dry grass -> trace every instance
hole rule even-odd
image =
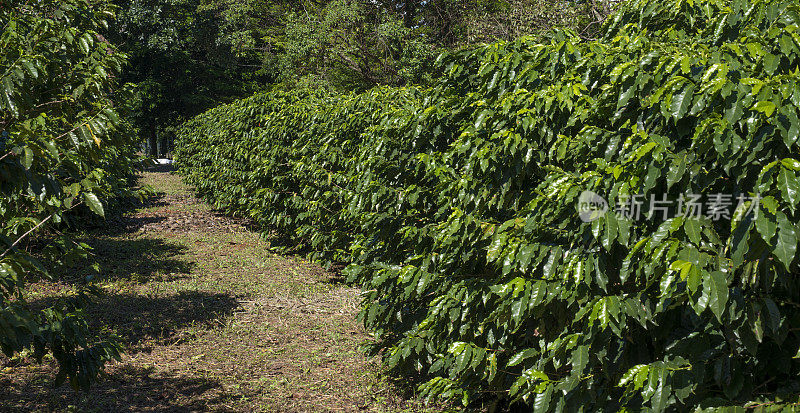
[[[406,387],[399,387],[384,375],[378,361],[364,355],[359,348],[369,337],[355,320],[359,291],[336,282],[322,269],[301,260],[277,256],[269,252],[257,233],[249,231],[245,225],[214,213],[206,205],[196,200],[176,176],[166,172],[147,172],[141,182],[152,185],[159,193],[145,208],[107,221],[106,225],[79,236],[94,248],[103,270],[100,284],[106,293],[89,310],[97,330],[118,335],[127,349],[122,361],[108,366],[108,377],[87,394],[77,394],[65,386],[54,390],[49,384],[56,370],[51,360],[40,366],[23,356],[10,360],[0,358],[0,411],[263,411],[268,412],[337,411],[429,411]],[[29,300],[46,300],[69,289],[69,284],[39,284],[30,290]]]

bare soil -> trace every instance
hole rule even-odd
[[[358,290],[337,282],[336,276],[300,259],[271,254],[265,241],[245,223],[217,214],[195,197],[179,178],[164,168],[142,174],[141,183],[152,186],[158,193],[143,208],[107,220],[103,225],[76,236],[92,246],[103,271],[99,284],[106,293],[94,302],[88,312],[99,334],[116,334],[127,349],[121,361],[107,366],[107,377],[87,393],[76,393],[67,386],[53,388],[51,384],[57,368],[51,358],[39,365],[23,355],[10,359],[0,358],[0,411],[163,412],[204,411],[325,412],[442,411],[441,407],[427,407],[413,395],[412,386],[399,384],[386,376],[377,359],[365,356],[360,347],[371,338],[354,319],[359,303]],[[69,290],[69,283],[39,283],[28,291],[30,301],[50,299]]]

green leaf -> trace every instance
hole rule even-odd
[[[687,278],[688,273],[693,263],[681,260],[675,260],[670,266],[670,270],[675,271],[679,273],[682,280]]]
[[[777,202],[774,197],[770,196],[766,196],[760,199],[760,206],[762,206],[768,209],[767,210],[767,211],[774,215],[777,213],[778,206]],[[761,209],[759,206],[759,212]]]
[[[685,219],[683,224],[684,230],[690,241],[695,245],[700,246],[701,242],[701,231],[700,224],[699,220],[695,219],[688,218]]]
[[[750,317],[749,323],[752,331],[756,339],[759,343],[763,341],[763,318],[764,318],[763,314],[758,314],[751,318]]]
[[[9,110],[14,117],[19,116],[19,112],[13,98],[12,97],[9,90],[0,91],[0,96],[2,99],[1,103]]]
[[[753,223],[747,216],[745,219],[733,228],[732,241],[733,246],[731,256],[732,261],[735,266],[742,265],[750,248],[750,234]]]
[[[787,271],[789,271],[797,250],[798,239],[797,238],[794,225],[791,223],[783,212],[779,211],[776,213],[778,228],[778,236],[776,245],[773,251],[775,255],[784,266]]]
[[[38,77],[38,70],[30,61],[26,60],[22,60],[21,63],[25,68],[29,74],[34,79]]]
[[[785,158],[781,160],[781,164],[786,168],[796,172],[800,170],[800,161],[797,160],[792,158]]]
[[[640,147],[635,151],[634,155],[634,159],[638,161],[639,160],[646,155],[655,148],[658,144],[654,141],[650,141]]]
[[[778,185],[785,200],[789,201],[789,204],[793,212],[800,199],[800,184],[797,179],[795,173],[785,168],[781,168],[778,177]]]
[[[96,214],[104,218],[104,211],[103,206],[96,195],[92,193],[84,192],[83,195],[84,200],[91,210]]]
[[[582,345],[573,350],[572,355],[572,375],[578,375],[582,374],[588,362],[589,356],[589,346],[585,345]]]
[[[472,346],[468,345],[465,345],[460,353],[456,357],[456,363],[455,367],[456,371],[464,371],[471,360],[472,352]]]
[[[26,170],[28,170],[31,168],[33,160],[33,152],[30,148],[26,146],[23,153],[22,163]]]
[[[703,279],[703,294],[708,297],[708,306],[720,322],[722,322],[722,316],[726,307],[729,293],[726,274],[720,271],[715,271],[707,274],[709,275]]]
[[[651,406],[654,412],[661,412],[665,410],[668,399],[671,393],[671,388],[667,381],[668,379],[666,367],[662,366],[658,373],[658,385],[650,400]]]
[[[800,138],[800,121],[795,120],[791,124],[786,135],[784,137],[784,141],[788,149],[792,149],[792,147]]]
[[[536,413],[542,412],[543,413],[548,412],[550,407],[551,398],[553,390],[553,386],[546,386],[543,392],[536,394],[533,405],[533,411]]]
[[[677,120],[682,118],[687,112],[692,102],[695,89],[694,84],[688,83],[681,91],[674,95],[673,95],[670,109],[672,117]]]
[[[536,349],[530,348],[525,350],[514,355],[508,362],[507,366],[512,367],[518,365],[528,358],[535,356],[538,352]]]
[[[624,374],[616,386],[621,387],[625,387],[629,384],[635,384],[635,378],[644,372],[645,376],[648,369],[648,365],[643,364],[639,364],[631,368]],[[640,389],[643,382],[641,382],[638,387],[634,387],[635,391],[636,390]]]
[[[672,226],[675,221],[671,218],[661,223],[652,237],[651,242],[651,246],[657,246],[670,234],[672,230]]]
[[[617,103],[617,111],[618,111],[627,104],[627,103],[634,94],[636,92],[637,86],[635,79],[631,78],[630,80],[626,80],[622,87],[622,92],[619,96]]]
[[[692,264],[688,269],[685,279],[687,284],[687,288],[691,293],[695,293],[698,291],[703,279],[702,275],[702,271],[696,265]]]
[[[521,246],[516,256],[516,260],[518,261],[521,271],[525,272],[528,268],[535,251],[536,245],[531,244]]]
[[[763,58],[764,66],[765,71],[771,75],[773,75],[777,69],[780,63],[780,56],[775,55],[768,52]],[[771,115],[766,115],[769,116]]]
[[[86,55],[90,54],[89,53],[89,45],[85,37],[81,37],[78,41],[80,49]]]
[[[768,117],[772,116],[776,109],[776,105],[770,101],[760,101],[755,104],[752,108],[754,110],[763,113]]]
[[[765,210],[759,210],[756,217],[756,229],[761,234],[762,238],[767,244],[767,245],[774,246],[772,239],[775,236],[778,225],[775,215]]]
[[[689,57],[687,56],[683,56],[680,61],[681,73],[685,75],[690,73],[691,69],[691,61]]]
[[[676,160],[673,160],[672,164],[668,171],[667,176],[667,188],[669,188],[682,179],[686,169],[686,161],[685,157],[680,157]]]
[[[618,223],[616,217],[615,211],[608,211],[605,215],[605,225],[603,233],[602,244],[606,250],[610,250],[617,236],[618,232]]]
[[[506,245],[507,238],[506,234],[500,234],[500,235],[495,237],[495,238],[490,245],[487,254],[487,258],[488,262],[493,262],[497,260],[500,256],[503,250]]]
[[[767,310],[767,312],[770,329],[774,334],[777,334],[782,320],[781,316],[780,311],[776,303],[772,299],[768,298],[763,298],[764,306]]]
[[[634,389],[637,390],[642,389],[643,386],[649,375],[649,365],[642,365],[642,368],[638,369],[635,376],[634,381]]]

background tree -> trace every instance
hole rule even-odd
[[[376,3],[371,3],[354,0],[334,0],[308,13],[293,13],[288,16],[285,31],[285,47],[283,53],[277,57],[282,67],[281,79],[291,83],[307,76],[315,82],[329,85],[339,90],[362,90],[381,84],[403,84],[424,81],[426,64],[432,60],[434,49],[421,35],[405,25],[402,16]]]
[[[430,82],[432,62],[440,52],[498,40],[511,40],[524,34],[541,34],[554,26],[564,26],[576,29],[590,37],[599,27],[595,22],[600,21],[611,12],[613,2],[602,0],[587,1],[495,0],[340,0],[287,2],[283,1],[251,0],[236,2],[225,0],[207,0],[202,9],[215,11],[220,18],[218,43],[228,44],[238,55],[261,63],[263,72],[290,85],[300,82],[326,86],[341,90],[361,90],[380,84],[398,85]]]
[[[109,31],[109,38],[131,57],[122,75],[122,81],[138,84],[130,105],[132,121],[139,135],[147,139],[152,155],[168,153],[174,128],[186,119],[218,104],[238,98],[274,81],[273,77],[265,75],[256,55],[232,48],[232,37],[225,41],[227,35],[220,30],[226,16],[232,18],[231,13],[224,15],[212,8],[204,7],[200,0],[116,0],[121,9],[118,21]]]
[[[510,40],[524,34],[538,34],[556,25],[582,29],[611,10],[603,0],[593,2],[522,0],[300,0],[113,0],[121,8],[118,23],[108,31],[108,37],[131,57],[121,80],[138,85],[129,107],[137,133],[146,139],[152,155],[169,153],[175,126],[210,108],[279,84],[289,88],[305,84],[342,91],[360,91],[379,85],[430,84],[433,76],[432,63],[441,52],[498,40]]]

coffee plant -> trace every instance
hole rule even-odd
[[[400,373],[423,378],[422,393],[470,403],[479,400],[522,405],[535,411],[632,410],[664,411],[726,406],[774,406],[796,402],[800,387],[800,286],[797,281],[800,207],[800,5],[792,0],[631,0],[605,22],[600,40],[587,41],[569,30],[553,31],[544,43],[528,37],[444,55],[437,61],[442,77],[433,89],[383,88],[356,95],[334,95],[313,91],[275,91],[211,110],[183,125],[176,154],[184,178],[219,209],[253,218],[284,245],[306,251],[315,260],[346,263],[345,275],[363,287],[361,319],[374,334],[387,364]],[[590,200],[595,208],[578,208]]]
[[[128,189],[136,163],[134,141],[125,133],[114,100],[119,98],[115,77],[126,59],[97,33],[106,27],[114,12],[108,2],[99,0],[54,0],[34,1],[0,0],[0,159],[0,330],[0,348],[7,357],[29,354],[40,361],[48,354],[60,364],[55,384],[68,380],[74,388],[86,388],[96,379],[107,361],[119,357],[119,344],[91,335],[83,309],[88,298],[99,290],[87,278],[79,282],[73,293],[53,303],[29,300],[25,293],[27,283],[56,279],[44,264],[77,268],[89,277],[96,272],[85,264],[89,246],[71,239],[61,231],[73,223],[83,210],[102,216],[105,211],[101,200],[130,193]]]

